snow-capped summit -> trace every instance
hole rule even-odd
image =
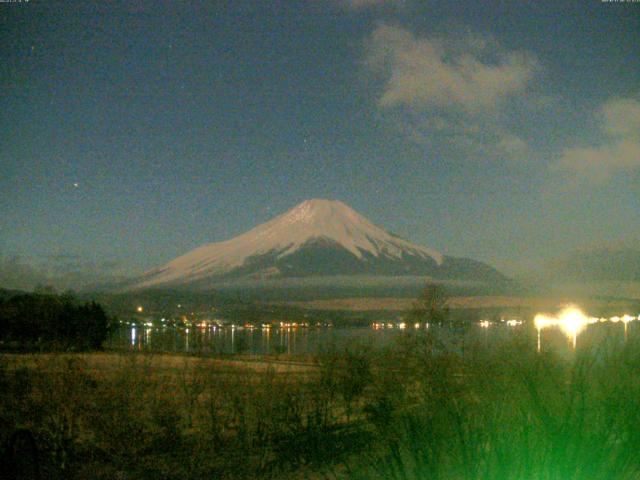
[[[250,277],[302,277],[314,275],[344,275],[361,274],[384,275],[437,275],[451,270],[452,257],[445,257],[437,251],[414,244],[382,229],[340,201],[320,199],[311,199],[303,202],[292,209],[253,229],[230,240],[201,246],[144,275],[136,285],[137,288],[166,285],[182,285],[218,279]],[[453,270],[460,270],[458,265]]]
[[[442,255],[438,252],[421,247],[391,234],[373,224],[367,219],[340,201],[320,199],[311,199],[303,202],[291,210],[235,239],[248,239],[262,242],[261,250],[280,250],[279,259],[295,251],[307,242],[317,239],[323,239],[335,242],[360,259],[366,251],[375,257],[382,255],[399,258],[403,251],[409,251],[416,255],[433,258],[438,264],[442,263]]]

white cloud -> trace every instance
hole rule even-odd
[[[499,152],[501,152],[504,157],[514,160],[524,160],[529,155],[530,151],[528,144],[518,136],[511,134],[503,134],[497,142],[496,147]]]
[[[629,171],[640,168],[640,101],[633,99],[622,99],[618,98],[606,102],[599,111],[602,130],[608,135],[608,143],[592,147],[576,147],[565,149],[557,165],[558,168],[572,175],[576,181],[582,181],[594,183],[601,183],[609,179],[615,174],[621,171]]]
[[[379,102],[380,107],[404,106],[414,108],[454,108],[470,113],[477,113],[484,109],[495,109],[503,99],[522,91],[534,75],[538,67],[537,60],[527,53],[505,51],[490,39],[477,35],[454,39],[443,39],[419,37],[400,27],[379,25],[373,33],[369,40],[368,61],[371,66],[381,71],[387,78]]]
[[[405,2],[402,0],[341,0],[340,3],[349,7],[356,9],[372,7],[385,4],[392,5],[399,5]]]
[[[100,262],[94,262],[82,261],[78,256],[65,254],[51,256],[45,260],[29,258],[18,255],[0,255],[0,286],[7,289],[30,290],[39,285],[54,286],[59,292],[70,288],[79,289],[89,286],[121,281],[132,275],[126,265],[118,261],[107,260]]]
[[[624,137],[631,137],[635,136],[637,139],[640,135],[640,101],[633,99],[616,98],[607,102],[601,110],[605,120],[605,128],[608,133],[613,136]]]
[[[419,36],[401,27],[382,24],[377,27],[368,39],[366,46],[366,65],[377,74],[380,83],[376,98],[379,107],[398,120],[401,130],[409,133],[409,138],[421,143],[434,138],[444,139],[466,156],[523,160],[528,156],[529,148],[526,142],[512,130],[506,114],[508,102],[527,95],[527,88],[540,68],[537,59],[527,52],[506,50],[490,36],[470,33],[445,38]]]

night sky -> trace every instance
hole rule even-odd
[[[4,267],[19,264],[59,274],[132,275],[169,260],[201,244],[229,239],[309,198],[339,199],[390,231],[448,254],[483,260],[511,274],[534,269],[579,247],[640,239],[640,3],[591,0],[538,2],[354,0],[163,2],[30,1],[0,3],[0,254]]]

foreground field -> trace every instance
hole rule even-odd
[[[356,346],[347,351],[329,353],[306,364],[235,358],[226,359],[132,354],[52,354],[0,356],[0,429],[6,478],[133,478],[137,479],[264,478],[442,479],[559,480],[634,479],[640,477],[640,460],[636,448],[640,440],[640,344],[600,344],[597,349],[561,358],[550,352],[536,353],[530,342],[508,341],[489,348],[466,344],[463,349],[444,350],[432,336],[417,332],[403,336],[391,349],[370,351]]]
[[[138,362],[144,363],[144,368],[150,375],[177,374],[182,371],[197,368],[209,368],[216,371],[224,371],[236,373],[263,372],[270,372],[286,374],[300,374],[312,372],[317,370],[317,366],[312,363],[271,358],[265,356],[258,359],[239,356],[223,358],[212,358],[189,356],[145,353],[145,355],[97,352],[87,353],[0,354],[0,358],[4,365],[8,368],[7,372],[14,372],[20,369],[37,369],[41,371],[54,371],[59,370],[69,364],[77,363],[82,364],[85,372],[101,377],[108,377]]]

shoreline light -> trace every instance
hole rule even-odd
[[[535,326],[538,332],[538,350],[540,350],[540,333],[542,329],[548,328],[554,326],[558,326],[572,342],[573,348],[576,348],[578,334],[589,324],[599,320],[588,317],[578,308],[574,306],[569,306],[560,311],[557,316],[551,316],[543,314],[539,314],[535,316],[534,321]]]
[[[540,350],[540,334],[541,330],[551,327],[559,327],[572,342],[574,349],[576,345],[578,334],[588,326],[592,324],[609,322],[614,324],[623,322],[626,340],[628,322],[629,323],[640,319],[640,316],[634,316],[626,313],[621,316],[616,315],[608,318],[604,317],[587,317],[577,306],[567,306],[556,316],[539,313],[535,316],[534,321],[535,326],[538,332],[538,350]]]

